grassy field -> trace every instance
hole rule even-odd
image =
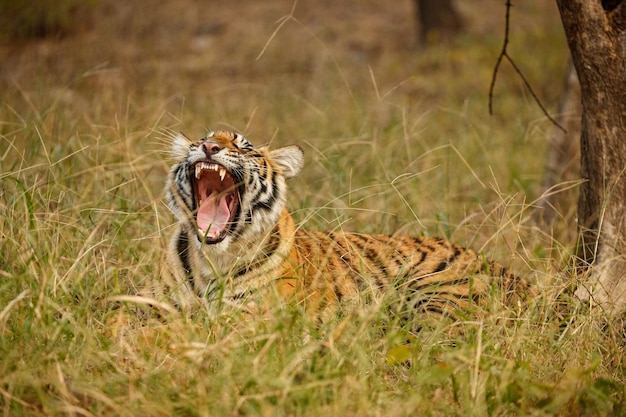
[[[538,198],[551,125],[510,67],[503,64],[495,91],[494,116],[488,115],[488,87],[503,38],[504,1],[458,2],[467,23],[466,32],[449,44],[417,49],[411,1],[406,0],[391,8],[373,0],[243,2],[160,1],[122,2],[103,0],[92,4],[67,35],[0,43],[0,415],[141,416],[428,416],[609,416],[626,415],[624,335],[599,313],[577,305],[568,295],[574,286],[575,200],[551,228],[533,224],[533,202]],[[529,305],[510,309],[495,305],[487,313],[455,322],[441,321],[416,334],[373,307],[364,307],[321,331],[311,327],[298,311],[277,310],[275,316],[254,320],[240,312],[226,310],[218,317],[199,310],[190,316],[151,317],[141,303],[129,301],[148,276],[154,276],[172,218],[160,199],[167,169],[165,127],[199,137],[209,129],[233,129],[245,133],[254,144],[299,144],[307,154],[304,173],[290,181],[290,206],[297,220],[310,228],[444,236],[457,243],[480,250],[538,284],[542,294]],[[556,111],[568,55],[556,7],[552,2],[520,2],[513,8],[510,52],[549,111]]]

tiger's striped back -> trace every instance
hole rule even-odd
[[[311,316],[320,316],[322,321],[331,317],[339,310],[360,303],[379,303],[391,289],[408,304],[403,309],[409,308],[416,314],[425,312],[441,314],[453,314],[459,310],[467,310],[472,304],[478,307],[490,294],[500,294],[504,303],[514,304],[532,295],[532,287],[524,280],[510,273],[496,262],[486,259],[475,252],[438,237],[413,237],[405,235],[392,236],[377,234],[363,234],[340,231],[330,232],[293,229],[293,220],[286,210],[281,218],[282,230],[291,230],[287,233],[293,236],[293,245],[289,254],[274,278],[274,287],[284,298],[302,305]],[[265,271],[256,271],[262,264],[248,266],[237,274],[233,281],[242,289],[251,287],[251,283],[260,282],[259,275],[266,276]],[[275,243],[270,242],[263,250],[263,254],[271,254]],[[282,240],[275,237],[275,242]]]
[[[461,247],[441,238],[431,237],[391,236],[375,234],[361,234],[346,232],[326,232],[297,231],[294,251],[299,258],[297,263],[303,266],[302,276],[306,277],[303,281],[309,288],[302,293],[319,295],[301,301],[316,311],[335,310],[336,306],[347,300],[362,298],[378,300],[391,289],[404,297],[410,297],[410,307],[417,312],[453,313],[456,309],[468,309],[472,303],[477,304],[497,286],[507,303],[520,298],[520,294],[528,294],[528,284],[507,271],[497,263],[484,259],[473,251]]]

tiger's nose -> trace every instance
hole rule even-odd
[[[208,158],[209,157],[215,154],[221,150],[222,149],[218,143],[212,141],[208,141],[204,143],[204,151]]]

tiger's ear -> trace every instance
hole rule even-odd
[[[276,149],[271,151],[270,154],[272,160],[281,171],[285,178],[292,178],[300,172],[304,164],[304,154],[302,149],[297,144]]]
[[[192,143],[182,132],[178,132],[172,136],[173,139],[171,148],[170,155],[174,160],[184,160],[189,152],[189,148]]]

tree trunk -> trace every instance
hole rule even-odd
[[[463,25],[462,19],[454,7],[452,0],[415,0],[417,21],[419,30],[418,41],[421,44],[425,44],[437,42],[447,39],[455,35],[462,29]]]
[[[621,0],[557,0],[558,5],[573,61],[580,81],[582,101],[581,162],[581,176],[585,182],[581,186],[578,207],[578,224],[580,240],[578,255],[584,268],[590,267],[587,282],[582,282],[576,293],[580,298],[588,300],[614,313],[621,312],[626,305],[626,64],[626,4]]]

